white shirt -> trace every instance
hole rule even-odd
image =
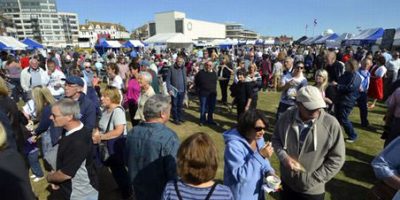
[[[400,59],[395,59],[397,60],[392,60],[387,63],[387,68],[388,70],[392,70],[396,72],[400,70]]]
[[[374,76],[382,78],[386,73],[387,71],[386,67],[383,65],[379,67],[375,72]]]
[[[109,85],[113,86],[119,89],[120,91],[123,87],[123,82],[122,78],[118,75],[117,74]]]
[[[81,130],[83,127],[84,126],[82,122],[80,122],[80,125],[78,127],[74,128],[69,131],[68,130],[65,134],[65,136],[68,136],[77,131]]]
[[[61,71],[56,69],[50,76],[50,79],[48,85],[50,87],[48,87],[50,91],[53,96],[58,96],[64,94],[64,90],[63,87],[57,87],[60,85],[64,85],[64,81],[61,80],[65,78],[65,77],[64,73]]]

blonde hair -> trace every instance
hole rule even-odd
[[[46,105],[51,105],[55,103],[56,101],[54,97],[52,95],[50,91],[47,87],[37,86],[32,89],[32,98],[34,102],[35,108],[35,110],[37,118],[40,118],[41,114],[43,110]]]
[[[6,81],[1,77],[0,78],[0,96],[8,96],[9,94],[9,89],[8,89]]]
[[[117,87],[111,86],[107,86],[102,93],[102,96],[105,97],[109,97],[112,103],[117,104],[119,104],[121,100],[121,97],[119,89],[115,88]]]
[[[5,129],[2,123],[0,121],[0,150],[4,149],[7,143],[6,144],[7,137]]]
[[[316,80],[316,77],[320,75],[323,79],[323,81],[321,85],[319,87],[316,82],[316,86],[322,91],[325,91],[326,87],[327,89],[328,83],[328,73],[327,71],[323,69],[320,69],[316,71],[314,79],[315,78]]]

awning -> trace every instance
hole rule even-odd
[[[43,49],[44,47],[44,46],[35,40],[29,38],[25,38],[25,39],[21,41],[22,43],[26,44],[28,49]]]
[[[129,40],[123,44],[123,47],[129,48],[144,47],[144,44],[139,40]]]
[[[334,33],[332,34],[331,34],[324,36],[321,38],[313,42],[315,44],[325,44],[327,40],[333,40],[339,37],[340,36],[335,33]]]
[[[123,46],[117,41],[113,41],[101,40],[100,39],[99,44],[96,45],[95,48],[120,48]]]
[[[366,29],[361,31],[360,34],[359,34],[354,37],[350,39],[345,41],[345,45],[365,45],[374,44],[378,39],[382,37],[384,33],[384,29],[382,28],[374,28],[370,29]]]
[[[12,37],[6,36],[0,36],[0,50],[25,50],[27,46],[27,45],[23,43]]]

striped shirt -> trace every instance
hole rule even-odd
[[[184,183],[180,180],[177,183],[179,191],[182,197],[182,199],[187,200],[204,200],[209,192],[211,188],[212,187],[200,188],[191,186]],[[218,184],[212,194],[210,198],[210,199],[215,200],[232,200],[234,199],[231,191],[227,186],[220,184]],[[162,200],[179,200],[174,185],[174,181],[169,181],[166,186],[163,193]]]

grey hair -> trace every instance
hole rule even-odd
[[[145,103],[143,111],[144,117],[146,120],[160,118],[161,111],[162,112],[164,112],[170,109],[171,98],[169,96],[158,94],[156,94],[148,99]]]
[[[149,72],[144,71],[142,72],[141,73],[140,71],[139,76],[142,76],[145,81],[150,84],[152,81],[152,76]]]
[[[73,100],[69,98],[65,98],[63,99],[62,99],[53,104],[53,107],[57,107],[61,110],[60,111],[63,116],[72,115],[74,120],[79,120],[81,117],[80,111],[80,107],[78,102]]]

